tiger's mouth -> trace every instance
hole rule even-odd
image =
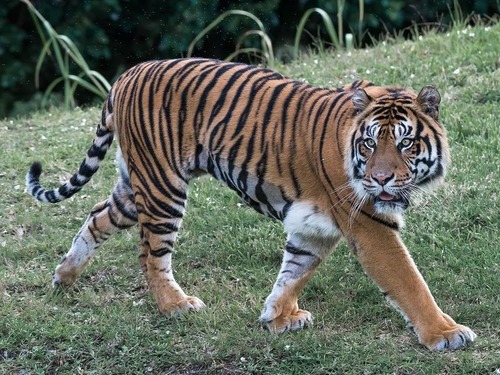
[[[373,205],[376,211],[383,214],[401,214],[409,207],[410,203],[411,188],[408,186],[393,187],[389,189],[362,183],[360,180],[358,184],[353,184],[353,186],[361,200],[367,198]]]
[[[398,200],[398,196],[396,195],[394,195],[385,191],[383,191],[378,195],[377,199],[381,201],[384,201],[389,202]]]
[[[376,207],[382,208],[382,207],[386,210],[394,209],[398,210],[402,210],[406,209],[409,205],[409,200],[407,194],[404,195],[399,193],[390,193],[386,191],[382,191],[381,193],[374,197]]]

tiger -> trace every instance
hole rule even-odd
[[[432,350],[456,349],[469,345],[477,336],[471,329],[457,323],[439,308],[400,236],[404,213],[415,194],[428,191],[443,181],[450,159],[446,130],[439,120],[440,94],[434,86],[424,86],[418,93],[398,86],[378,86],[362,79],[340,88],[324,88],[286,77],[268,68],[201,58],[186,58],[143,62],[129,69],[118,78],[107,96],[93,141],[76,173],[57,188],[47,189],[40,184],[41,163],[33,162],[26,176],[27,192],[39,201],[54,203],[67,199],[82,189],[97,171],[116,135],[119,177],[109,198],[95,205],[53,274],[53,285],[64,287],[73,284],[104,241],[118,231],[138,225],[140,236],[139,262],[160,313],[172,316],[189,311],[196,312],[206,306],[200,298],[186,294],[174,279],[172,264],[174,244],[185,213],[189,181],[207,174],[224,183],[257,212],[282,222],[287,235],[281,267],[271,292],[265,300],[259,320],[272,334],[293,331],[312,325],[312,314],[298,305],[299,295],[318,267],[329,255],[341,239],[345,240],[367,275],[373,280],[389,303],[400,312],[423,346]]]

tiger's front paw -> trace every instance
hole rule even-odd
[[[265,320],[261,317],[260,319],[264,326],[266,328],[272,333],[277,334],[289,331],[293,331],[301,329],[311,325],[312,323],[312,314],[305,310],[299,310],[289,315],[280,315],[275,318],[271,320]]]
[[[272,310],[270,311],[265,310],[262,314],[259,319],[264,327],[268,329],[271,333],[276,334],[282,333],[288,331],[295,331],[306,327],[312,325],[312,317],[311,313],[305,310],[298,309],[295,311],[287,314],[282,312],[278,315],[272,314]]]
[[[445,314],[442,315],[446,322],[446,325],[439,328],[435,328],[419,335],[419,342],[431,350],[454,350],[462,348],[473,342],[477,336],[469,327],[455,323],[452,318]]]
[[[465,347],[470,343],[474,341],[477,336],[470,328],[462,325],[457,325],[453,328],[436,334],[429,335],[423,339],[419,339],[420,343],[427,347],[428,349],[433,350],[454,350],[459,349]]]
[[[186,297],[174,303],[158,303],[158,307],[161,313],[165,315],[172,316],[177,316],[185,312],[196,312],[200,310],[206,306],[202,300],[196,297],[192,296],[186,296]]]

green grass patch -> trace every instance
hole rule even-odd
[[[45,167],[44,181],[61,182],[75,171],[91,141],[100,109],[79,109],[69,112],[57,108],[25,118],[8,119],[0,122],[1,151],[0,156],[0,373],[13,374],[137,373],[282,374],[493,374],[500,366],[500,253],[497,248],[500,235],[500,126],[498,47],[500,24],[455,30],[443,35],[430,33],[414,41],[386,41],[371,49],[303,56],[300,60],[277,68],[284,74],[322,86],[338,86],[362,77],[380,84],[408,86],[418,90],[425,84],[435,84],[442,94],[441,117],[449,133],[453,162],[445,185],[408,212],[403,237],[442,309],[477,332],[479,336],[472,348],[448,353],[431,353],[417,344],[416,337],[407,331],[399,314],[385,304],[377,289],[342,243],[305,289],[300,303],[315,315],[315,326],[301,332],[272,337],[256,322],[263,303],[274,282],[280,264],[284,235],[282,226],[244,207],[233,193],[212,179],[204,178],[193,183],[187,213],[175,252],[174,265],[177,279],[186,292],[200,297],[208,305],[204,311],[174,319],[160,316],[137,264],[138,234],[135,228],[110,238],[73,288],[56,294],[50,287],[51,274],[93,205],[108,196],[116,178],[112,151],[96,176],[80,194],[58,205],[38,204],[24,192],[24,175],[33,159],[41,160]]]

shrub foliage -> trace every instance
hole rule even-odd
[[[424,25],[446,24],[453,18],[454,8],[459,6],[463,14],[471,13],[492,15],[499,10],[499,1],[483,0],[472,1],[464,0],[363,0],[364,10],[361,23],[359,1],[298,0],[294,1],[274,0],[249,1],[245,0],[207,0],[165,1],[155,0],[144,2],[112,0],[42,0],[36,0],[32,2],[58,33],[66,35],[73,40],[90,67],[100,72],[110,81],[131,65],[149,59],[185,56],[190,43],[200,31],[220,14],[231,9],[241,9],[252,13],[262,21],[275,46],[291,45],[301,17],[310,8],[319,7],[336,19],[341,4],[344,31],[360,35],[364,30],[375,37],[381,33],[404,29],[413,23]],[[39,88],[34,87],[34,70],[42,45],[31,17],[25,5],[18,0],[3,0],[0,10],[0,117],[22,113],[37,107],[41,97],[37,90],[43,91],[59,74],[57,65],[48,60],[44,65]],[[232,52],[239,37],[246,32],[256,28],[250,19],[233,17],[226,20],[204,37],[196,46],[195,55],[209,57],[223,58]],[[322,21],[318,15],[308,20],[307,29],[313,37],[323,37],[326,31],[322,25]],[[255,46],[260,41],[256,38],[245,38],[246,47]],[[83,102],[90,100],[82,93],[78,101]],[[364,41],[371,41],[365,32]],[[313,39],[302,38],[303,43]]]

